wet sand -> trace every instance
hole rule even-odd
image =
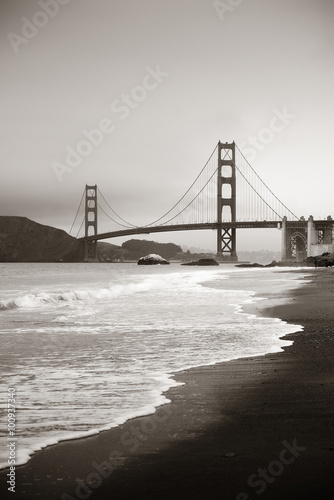
[[[291,323],[303,325],[304,330],[286,337],[295,342],[281,352],[192,369],[177,374],[176,379],[186,384],[172,389],[166,394],[173,402],[159,409],[155,415],[133,419],[119,428],[80,440],[61,443],[36,453],[28,464],[16,468],[16,495],[4,488],[5,474],[1,474],[1,498],[32,499],[92,499],[96,500],[119,499],[236,499],[311,500],[331,497],[334,489],[333,471],[334,467],[334,269],[319,268],[305,272],[312,281],[292,293],[287,303],[272,295],[267,313],[261,306],[261,313],[281,318]]]

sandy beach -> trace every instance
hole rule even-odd
[[[36,453],[28,464],[15,468],[16,485],[14,495],[5,486],[7,470],[1,473],[1,498],[32,499],[93,499],[97,500],[118,499],[229,499],[245,500],[257,498],[280,500],[307,500],[330,497],[334,489],[333,475],[334,459],[334,326],[334,269],[319,268],[306,271],[306,283],[283,301],[272,295],[269,309],[260,312],[303,326],[304,330],[287,337],[295,342],[281,352],[188,370],[177,374],[176,379],[185,384],[167,391],[171,404],[158,408],[157,414],[131,420],[122,426],[87,438],[58,444]]]

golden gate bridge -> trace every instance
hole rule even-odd
[[[204,166],[183,196],[162,216],[148,224],[141,226],[132,224],[121,217],[110,205],[97,186],[86,185],[70,231],[70,235],[83,208],[84,215],[76,237],[85,242],[85,261],[97,260],[97,241],[123,236],[164,232],[212,229],[217,232],[217,257],[219,261],[237,262],[236,231],[245,228],[276,228],[282,230],[282,260],[302,260],[314,251],[333,250],[333,234],[334,222],[330,216],[324,220],[313,220],[312,215],[306,221],[304,217],[298,218],[272,191],[256,172],[235,143],[223,143],[219,141]],[[109,231],[98,233],[98,214],[104,214],[109,223]],[[84,228],[84,236],[80,235]]]

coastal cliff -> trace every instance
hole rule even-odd
[[[65,231],[37,223],[25,217],[13,216],[0,216],[0,262],[57,262],[61,261],[68,262],[76,262],[84,260],[84,244],[75,238],[68,235]]]
[[[25,217],[15,216],[0,216],[0,262],[84,262],[85,248],[84,243],[62,230],[53,227],[40,224]],[[121,262],[129,260],[136,260],[143,255],[143,248],[149,253],[153,253],[156,248],[160,249],[165,259],[174,255],[182,248],[172,244],[163,244],[141,240],[132,240],[124,243],[122,247],[106,242],[98,242],[97,247],[98,262]]]

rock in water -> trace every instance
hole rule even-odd
[[[187,263],[183,263],[182,265],[193,266],[218,266],[219,264],[215,259],[211,258],[203,258],[196,261]]]
[[[168,265],[170,264],[167,260],[163,258],[159,255],[155,254],[150,254],[148,255],[140,258],[138,262],[138,265],[158,265],[156,264]]]

